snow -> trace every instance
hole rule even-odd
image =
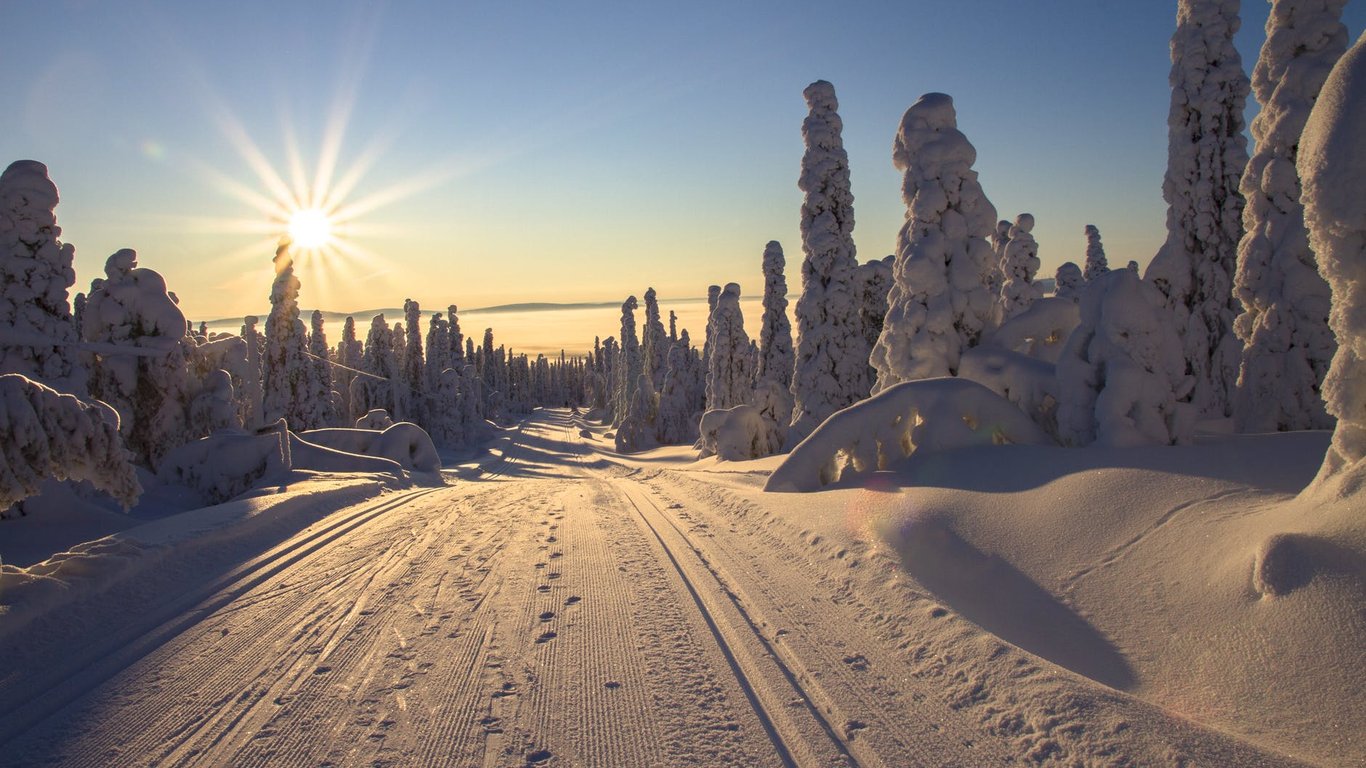
[[[759,354],[755,375],[756,381],[772,380],[785,389],[790,389],[795,359],[790,321],[788,315],[787,284],[784,273],[785,259],[781,244],[776,241],[769,241],[766,246],[763,255],[764,292],[762,302],[763,309],[759,337]]]
[[[1022,353],[1032,357],[1052,362],[1056,362],[1067,340],[1080,321],[1080,312],[1078,302],[1067,298],[1049,297],[1035,302],[1026,310],[1016,315],[984,338],[983,344]]]
[[[1042,289],[1033,282],[1039,268],[1038,247],[1032,233],[1036,221],[1031,214],[1023,213],[1018,216],[1008,232],[1008,240],[1005,246],[1000,268],[1004,281],[1001,287],[1001,304],[999,316],[1002,320],[1008,320],[1026,309],[1043,295]]]
[[[703,414],[699,425],[700,439],[699,459],[714,456],[720,461],[744,461],[768,456],[782,450],[783,432],[774,421],[768,418],[755,405],[743,404],[727,409],[712,409]]]
[[[1366,168],[1366,40],[1362,37],[1339,61],[1320,93],[1300,141],[1298,168],[1303,184],[1305,219],[1320,271],[1331,288],[1333,303],[1329,323],[1340,344],[1322,387],[1327,412],[1338,419],[1331,446],[1323,466],[1323,479],[1339,475],[1359,487],[1366,471],[1366,293],[1366,199],[1360,183]]]
[[[745,331],[743,317],[740,307],[740,285],[729,282],[720,295],[711,321],[712,341],[707,367],[706,410],[723,410],[747,403],[753,398],[753,361],[750,354],[750,340]]]

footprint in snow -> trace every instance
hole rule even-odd
[[[576,595],[568,597],[565,601],[565,605],[573,605],[581,601],[582,598]]]
[[[527,754],[525,763],[529,766],[542,764],[550,760],[553,755],[549,750],[538,750]]]
[[[554,618],[555,614],[553,611],[546,611],[539,614],[539,619],[543,622],[547,622]]]
[[[538,644],[549,642],[557,637],[557,632],[553,631],[547,631],[541,634],[535,641]]]

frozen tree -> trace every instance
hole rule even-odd
[[[245,390],[241,395],[246,404],[246,412],[242,425],[250,430],[264,424],[262,411],[264,394],[262,380],[263,359],[265,347],[264,339],[257,329],[258,316],[246,316],[241,331],[241,337],[246,344],[247,369],[255,375],[249,374],[244,381]]]
[[[353,371],[361,366],[362,346],[356,335],[355,322],[353,317],[349,316],[344,320],[342,338],[336,349],[336,359],[338,366],[333,373],[334,387],[340,397],[341,404],[338,410],[338,423],[350,423],[358,416],[352,412],[351,399],[351,385],[357,375]]]
[[[78,358],[76,346],[78,331],[72,320],[67,291],[76,281],[73,267],[74,247],[59,240],[61,233],[54,212],[59,200],[57,187],[49,180],[46,166],[35,161],[23,160],[12,163],[0,176],[0,374],[18,373],[65,392],[83,396],[86,392],[86,371]]]
[[[1083,275],[1085,281],[1089,282],[1096,279],[1109,271],[1108,265],[1098,228],[1094,225],[1087,224],[1084,231],[1087,242],[1085,264]]]
[[[136,252],[125,248],[107,258],[104,279],[93,280],[83,321],[82,337],[100,350],[93,356],[90,380],[90,394],[114,407],[120,415],[120,429],[139,462],[152,469],[168,451],[199,435],[190,434],[187,409],[198,388],[188,369],[196,344],[187,334],[185,318],[167,291],[164,279],[153,270],[138,267]]]
[[[713,342],[708,367],[706,399],[706,410],[727,409],[750,402],[753,377],[752,359],[750,355],[750,341],[743,325],[743,317],[739,302],[740,286],[735,283],[728,283],[720,296],[712,318]]]
[[[450,363],[458,372],[467,362],[464,347],[464,337],[460,328],[456,305],[449,305],[447,310],[448,332],[450,347]]]
[[[339,403],[335,402],[333,397],[332,366],[329,355],[329,349],[324,328],[324,319],[321,311],[313,310],[310,319],[311,331],[308,340],[309,392],[306,402],[315,410],[310,414],[308,423],[313,428],[337,426],[339,422]]]
[[[1239,430],[1249,432],[1331,428],[1332,421],[1324,410],[1320,390],[1336,346],[1328,324],[1330,290],[1319,273],[1309,244],[1295,165],[1301,133],[1330,69],[1346,49],[1347,32],[1340,20],[1345,0],[1275,0],[1266,27],[1267,37],[1252,75],[1252,89],[1262,108],[1250,127],[1257,148],[1241,180],[1241,191],[1247,202],[1243,212],[1244,236],[1239,244],[1234,289],[1243,310],[1233,324],[1243,347],[1233,413]]]
[[[1128,269],[1105,274],[1081,297],[1081,324],[1071,333],[1057,364],[1058,409],[1057,424],[1060,439],[1066,444],[1078,446],[1094,442],[1108,446],[1182,443],[1190,440],[1194,415],[1191,405],[1179,401],[1193,383],[1186,372],[1181,345],[1164,304],[1164,298],[1151,284],[1142,281]]]
[[[643,369],[650,377],[653,389],[657,390],[662,386],[667,367],[667,339],[665,335],[655,290],[651,287],[644,293],[645,307],[645,319],[642,328],[642,347]]]
[[[975,345],[994,322],[994,305],[988,286],[992,252],[988,241],[998,216],[983,192],[971,167],[976,157],[974,148],[956,126],[956,113],[950,96],[932,92],[923,96],[904,113],[893,147],[893,165],[904,172],[902,196],[907,206],[906,220],[898,235],[894,274],[884,328],[870,359],[878,373],[877,392],[903,381],[956,374],[962,350]]]
[[[634,313],[638,306],[637,297],[629,296],[621,306],[621,323],[620,360],[616,370],[616,376],[614,386],[614,425],[619,425],[628,414],[629,408],[634,396],[635,387],[642,369],[641,353],[637,337]]]
[[[1323,87],[1300,140],[1297,166],[1301,180],[1305,222],[1320,271],[1332,290],[1330,324],[1339,344],[1322,387],[1327,412],[1338,420],[1319,478],[1342,477],[1352,484],[1343,492],[1360,493],[1366,470],[1366,197],[1361,184],[1366,175],[1366,34],[1338,62]]]
[[[675,312],[671,309],[669,316],[669,338],[672,344],[678,342],[677,321],[677,317]]]
[[[1079,302],[1085,283],[1085,279],[1081,268],[1072,262],[1066,262],[1059,266],[1055,274],[1055,296]]]
[[[870,351],[875,347],[883,328],[887,312],[889,295],[893,280],[894,256],[888,256],[882,259],[870,261],[858,266],[855,273],[856,293],[859,299],[860,322]],[[868,380],[870,384],[876,380],[877,372],[869,360]]]
[[[802,265],[802,291],[795,310],[797,328],[792,389],[794,405],[789,441],[797,442],[829,415],[867,395],[869,384],[867,377],[868,350],[859,323],[857,298],[854,294],[853,277],[857,262],[852,236],[854,217],[848,158],[842,142],[842,123],[833,86],[827,81],[816,81],[803,91],[809,111],[802,127],[805,148],[798,185],[804,194],[800,224],[804,259]]]
[[[1038,247],[1032,233],[1035,221],[1031,214],[1023,213],[1018,216],[1009,231],[1009,240],[1005,248],[1000,270],[1004,280],[1001,290],[999,319],[1003,322],[1022,312],[1043,295],[1042,289],[1033,282],[1040,265],[1037,255]]]
[[[704,363],[709,359],[712,342],[713,331],[712,326],[712,316],[715,311],[721,290],[720,285],[710,285],[708,288],[708,311],[704,342],[702,353],[702,359]]]
[[[421,329],[421,311],[418,302],[406,298],[404,306],[405,314],[405,339],[404,352],[401,363],[403,372],[402,381],[405,389],[404,406],[395,416],[399,421],[410,421],[421,425],[426,423],[427,399]]]
[[[649,376],[643,372],[638,376],[636,385],[632,391],[632,398],[626,415],[615,434],[615,447],[618,452],[635,452],[656,446],[657,418],[657,409],[656,396]]]
[[[659,393],[656,422],[658,443],[666,445],[671,445],[691,443],[695,438],[696,423],[693,417],[696,409],[691,397],[692,385],[688,378],[693,374],[687,363],[688,350],[682,345],[675,343],[669,349],[667,370],[663,387]]]
[[[142,490],[119,433],[117,416],[101,405],[90,404],[17,374],[0,375],[0,510],[38,492],[39,486],[46,478],[89,482],[98,489],[107,492],[127,509],[134,504]]]
[[[790,388],[793,370],[794,356],[790,321],[787,312],[787,285],[784,273],[785,260],[781,245],[776,241],[769,241],[763,254],[763,270],[765,278],[765,285],[762,303],[763,311],[760,329],[759,350],[755,379],[760,382],[767,380],[774,381],[786,390]]]
[[[424,380],[426,390],[432,398],[430,401],[433,407],[444,409],[450,406],[451,402],[433,396],[441,386],[442,372],[452,367],[450,338],[448,322],[441,313],[433,313],[430,319],[425,345],[427,357],[425,361]]]
[[[1243,196],[1239,191],[1239,179],[1248,161],[1243,116],[1249,85],[1233,40],[1239,26],[1238,0],[1180,0],[1171,48],[1172,67],[1170,81],[1173,90],[1168,121],[1169,160],[1162,190],[1168,205],[1166,241],[1149,265],[1145,277],[1165,295],[1167,307],[1175,313],[1189,372],[1196,382],[1189,397],[1203,417],[1226,417],[1239,366],[1240,344],[1231,327],[1240,308],[1232,290],[1238,243],[1242,235]]]
[[[266,321],[265,334],[266,346],[263,358],[263,416],[266,424],[283,417],[292,429],[307,429],[323,426],[314,421],[319,408],[312,400],[314,392],[310,389],[305,327],[299,315],[298,300],[300,282],[294,273],[291,243],[284,239],[278,247],[274,259],[275,277],[270,297],[272,309]]]
[[[1135,260],[1130,260],[1125,267],[1136,274],[1140,273],[1139,272],[1139,263]]]
[[[992,251],[990,262],[991,266],[987,276],[986,284],[993,301],[999,305],[1002,286],[1005,279],[1000,267],[1004,261],[1006,247],[1010,240],[1011,222],[1007,220],[999,220],[994,231],[989,235]],[[999,316],[995,319],[999,323]]]
[[[371,327],[368,333],[360,363],[359,370],[368,375],[356,375],[351,386],[351,416],[358,419],[373,410],[381,409],[392,415],[394,407],[393,381],[397,374],[397,361],[393,351],[391,330],[386,324],[383,314],[377,314],[373,317]]]

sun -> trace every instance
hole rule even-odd
[[[332,240],[332,223],[325,211],[315,208],[297,210],[291,214],[288,223],[288,234],[294,245],[304,249],[320,249],[330,244]]]

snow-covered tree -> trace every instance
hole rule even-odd
[[[1096,279],[1109,271],[1108,265],[1098,228],[1094,225],[1087,224],[1084,231],[1087,243],[1083,276],[1085,281],[1089,282]]]
[[[381,409],[391,414],[394,410],[393,381],[398,372],[396,359],[392,345],[392,334],[382,314],[376,314],[372,319],[372,324],[367,336],[359,367],[366,375],[357,375],[351,383],[351,416],[358,419],[364,416],[372,410]]]
[[[0,375],[0,509],[7,509],[13,504],[37,493],[40,484],[49,477],[61,480],[88,481],[98,489],[107,492],[127,509],[136,501],[142,490],[119,433],[117,416],[101,405],[90,404],[17,374]]]
[[[89,384],[91,395],[113,406],[120,414],[120,429],[139,463],[153,469],[167,452],[199,435],[189,432],[188,408],[199,387],[188,371],[196,343],[188,335],[185,318],[166,289],[165,280],[153,270],[138,267],[136,252],[124,248],[106,259],[105,278],[92,281],[82,332],[84,340],[100,346],[93,358]]]
[[[744,328],[742,311],[739,304],[740,286],[735,283],[728,283],[721,294],[712,318],[713,342],[708,367],[706,399],[706,410],[727,409],[750,402],[752,392],[753,372],[749,338]]]
[[[240,395],[246,404],[247,411],[243,421],[243,427],[250,429],[255,429],[263,424],[263,401],[264,397],[262,376],[265,340],[257,329],[258,316],[246,316],[241,331],[241,336],[246,346],[248,376],[244,380],[245,391]]]
[[[626,415],[616,432],[614,441],[617,452],[633,452],[655,447],[657,443],[657,408],[656,397],[650,377],[642,372],[638,377],[636,385],[632,391],[632,398]]]
[[[1139,272],[1139,263],[1135,260],[1130,260],[1125,267],[1136,274],[1140,273]]]
[[[1127,269],[1102,275],[1081,297],[1081,323],[1070,335],[1057,364],[1058,409],[1057,422],[1059,437],[1066,444],[1080,446],[1094,442],[1109,446],[1186,443],[1191,437],[1194,413],[1190,405],[1179,401],[1193,383],[1186,373],[1180,342],[1160,292]]]
[[[309,392],[305,402],[314,409],[307,417],[309,427],[313,428],[339,426],[339,404],[333,401],[332,367],[329,357],[329,349],[324,328],[324,319],[321,311],[315,309],[310,316],[311,333],[308,340]]]
[[[0,374],[18,373],[72,395],[86,395],[86,372],[77,353],[78,328],[73,324],[67,291],[76,281],[73,268],[74,246],[60,242],[61,231],[54,213],[59,200],[57,187],[48,177],[46,165],[35,161],[23,160],[12,163],[0,176]]]
[[[1330,286],[1332,297],[1330,324],[1339,344],[1322,388],[1327,412],[1338,420],[1318,479],[1345,478],[1344,492],[1359,494],[1366,485],[1366,199],[1361,186],[1366,174],[1366,34],[1338,62],[1322,89],[1301,137],[1297,165],[1301,180],[1305,221],[1319,270]]]
[[[1262,107],[1250,128],[1257,148],[1241,180],[1241,191],[1247,202],[1243,212],[1244,236],[1239,244],[1234,289],[1243,310],[1233,324],[1243,347],[1233,413],[1239,430],[1249,432],[1331,428],[1332,421],[1324,410],[1320,390],[1336,347],[1328,322],[1330,290],[1319,273],[1305,227],[1296,162],[1301,133],[1324,81],[1347,46],[1347,30],[1340,20],[1345,0],[1274,0],[1266,28],[1267,37],[1252,75],[1252,89]]]
[[[426,423],[427,400],[424,357],[422,345],[421,320],[421,311],[418,302],[406,298],[404,306],[405,314],[405,343],[402,361],[403,372],[402,379],[406,394],[401,412],[395,415],[397,420],[410,421],[421,425]]]
[[[999,319],[1003,322],[1025,310],[1035,301],[1043,296],[1042,289],[1033,282],[1041,261],[1037,258],[1038,246],[1031,232],[1036,221],[1030,213],[1021,213],[1008,232],[1009,239],[1005,248],[1000,270],[1004,279],[1001,290]]]
[[[870,352],[880,337],[887,313],[890,290],[893,283],[894,256],[890,255],[879,260],[873,260],[859,265],[855,273],[856,292],[859,298],[860,321]],[[876,380],[877,373],[869,360],[869,386]]]
[[[667,351],[668,343],[665,334],[655,290],[651,286],[644,294],[645,317],[642,329],[642,350],[643,370],[651,377],[652,387],[656,392],[662,386],[667,367]]]
[[[694,415],[697,409],[692,400],[693,383],[688,379],[693,373],[685,357],[689,354],[685,346],[675,343],[669,347],[668,364],[664,385],[659,394],[656,420],[657,436],[659,444],[670,445],[691,443],[696,437],[696,422]]]
[[[1079,301],[1086,282],[1081,268],[1072,262],[1066,262],[1059,266],[1055,274],[1055,296],[1075,301]]]
[[[340,396],[342,404],[338,412],[338,420],[342,423],[351,423],[359,416],[353,413],[351,402],[351,385],[356,377],[355,371],[361,364],[362,346],[356,335],[355,322],[353,317],[349,316],[344,321],[342,337],[336,349],[336,360],[339,365],[334,371],[334,386]]]
[[[847,153],[842,144],[842,123],[833,85],[819,80],[805,88],[804,95],[809,111],[802,127],[805,148],[798,185],[804,194],[800,224],[804,259],[802,265],[802,291],[795,310],[797,328],[792,389],[794,405],[789,441],[799,441],[830,414],[858,400],[868,393],[867,369],[868,349],[859,323],[858,302],[852,283],[857,262],[853,238],[854,214]]]
[[[300,282],[294,273],[293,258],[290,241],[282,240],[274,256],[275,276],[270,297],[272,309],[266,321],[265,332],[266,349],[263,358],[263,417],[267,424],[283,417],[292,429],[307,429],[323,426],[312,421],[319,409],[310,399],[315,395],[309,386],[310,373],[306,349],[307,338],[304,325],[299,315],[298,300]]]
[[[763,268],[765,283],[762,305],[763,311],[760,329],[759,354],[755,377],[756,381],[770,380],[776,382],[785,390],[790,389],[794,362],[794,355],[790,321],[787,312],[787,285],[784,273],[785,260],[781,245],[776,241],[770,241],[763,252]]]
[[[907,206],[906,220],[898,235],[894,274],[884,328],[870,359],[878,374],[876,392],[903,381],[956,374],[962,350],[977,344],[983,332],[992,328],[995,306],[988,288],[992,251],[988,241],[997,220],[996,211],[984,194],[972,168],[976,151],[956,126],[956,115],[951,96],[932,92],[923,96],[904,113],[893,148],[893,164],[904,172],[902,196]]]
[[[1169,160],[1162,191],[1168,204],[1166,241],[1149,265],[1145,277],[1165,295],[1167,307],[1175,313],[1189,371],[1196,383],[1189,397],[1203,417],[1227,416],[1239,366],[1240,344],[1231,327],[1240,308],[1232,290],[1244,199],[1239,190],[1240,177],[1248,161],[1243,116],[1249,85],[1233,38],[1239,27],[1238,0],[1179,0],[1176,30],[1171,41],[1171,104],[1168,122]]]
[[[1000,267],[1004,263],[1006,247],[1010,240],[1011,221],[1005,220],[999,220],[994,231],[989,235],[992,251],[992,255],[990,259],[991,267],[986,280],[986,285],[994,303],[998,305],[998,312],[1002,286],[1005,279]],[[1001,319],[996,317],[996,323]]]
[[[628,414],[642,367],[641,353],[637,336],[634,313],[638,306],[637,298],[630,295],[622,305],[621,319],[620,359],[616,370],[616,377],[614,385],[614,425],[619,425]]]
[[[715,311],[722,287],[718,285],[710,285],[708,288],[708,307],[707,322],[702,353],[702,359],[704,366],[707,360],[709,360],[713,334],[712,323],[712,317]]]
[[[425,343],[426,357],[424,371],[426,391],[432,396],[440,388],[442,371],[452,367],[448,322],[441,313],[433,313],[430,319]],[[435,397],[430,401],[434,407],[446,408],[449,404],[445,401]]]

